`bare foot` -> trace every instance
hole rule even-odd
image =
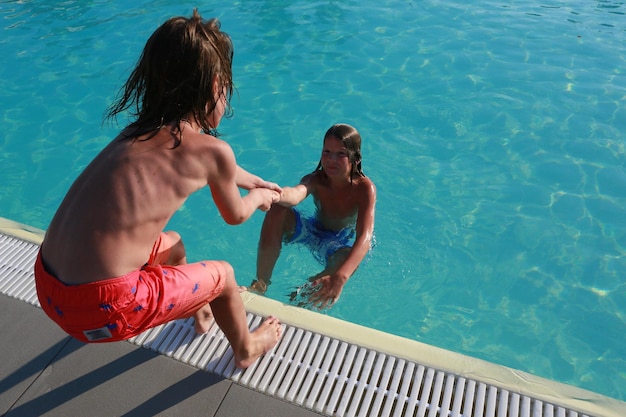
[[[195,320],[194,325],[195,332],[198,334],[205,334],[209,329],[212,323],[213,319],[213,314],[210,306],[211,305],[207,304],[199,310],[193,315]]]
[[[264,281],[260,280],[253,280],[250,286],[248,287],[242,287],[240,288],[245,288],[249,291],[252,292],[256,293],[260,295],[264,295],[268,288],[269,284]]]
[[[244,369],[248,367],[253,363],[261,356],[273,348],[277,343],[282,335],[282,328],[280,322],[277,318],[270,316],[255,330],[250,335],[248,346],[242,347],[241,352],[235,352],[235,365],[239,368]]]

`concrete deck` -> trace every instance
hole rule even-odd
[[[84,344],[69,337],[54,325],[41,309],[5,295],[0,295],[0,358],[0,414],[7,417],[50,416],[88,416],[92,417],[131,416],[189,416],[238,417],[250,416],[265,417],[313,417],[319,414],[241,386],[227,379],[190,366],[144,348],[125,342],[105,344]]]

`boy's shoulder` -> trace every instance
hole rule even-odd
[[[372,180],[368,176],[363,175],[363,176],[358,177],[358,181],[356,181],[356,185],[358,189],[358,194],[366,196],[364,195],[370,196],[374,198],[376,197],[376,187]]]
[[[353,183],[355,183],[360,186],[373,187],[375,186],[372,180],[367,176],[363,174],[362,175],[358,175],[354,177],[353,178]]]
[[[305,175],[301,178],[300,183],[305,185],[316,184],[320,182],[324,177],[322,171],[316,170]]]
[[[195,132],[185,133],[183,130],[183,134],[181,144],[185,149],[186,152],[194,154],[197,156],[203,155],[207,156],[234,155],[234,151],[228,142],[208,134]]]

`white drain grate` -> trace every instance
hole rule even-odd
[[[33,267],[39,246],[29,242],[0,233],[0,293],[11,296],[34,305],[39,306],[34,283]]]
[[[436,369],[302,329],[286,325],[283,338],[275,348],[246,370],[235,368],[231,349],[221,330],[214,324],[206,335],[195,336],[192,319],[168,323],[149,330],[134,338],[130,342],[198,368],[226,377],[242,385],[328,416],[393,417],[427,416],[434,417],[590,417],[571,409]],[[33,265],[39,245],[0,233],[0,292],[38,306],[33,277]],[[256,327],[261,323],[262,317],[248,312],[249,326]]]
[[[245,386],[328,416],[392,416],[397,417],[416,416],[485,417],[490,416],[523,417],[584,417],[588,415],[459,376],[451,374],[378,352],[290,326],[286,326],[283,338],[275,349],[244,371],[235,368],[232,353],[221,331],[215,324],[206,335],[196,338],[191,320],[169,323],[144,333],[131,340],[135,344],[145,347],[204,370],[221,375]],[[260,324],[262,317],[248,314],[249,323],[253,328]]]

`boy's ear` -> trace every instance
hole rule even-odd
[[[219,86],[219,76],[217,75],[213,76],[212,85],[214,99],[216,99],[220,96],[221,92]]]

